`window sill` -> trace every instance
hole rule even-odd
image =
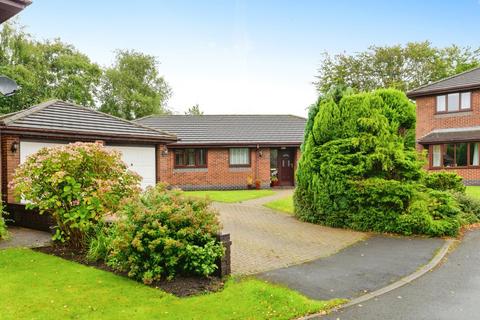
[[[177,168],[174,168],[173,171],[175,173],[181,173],[198,172],[208,172],[208,168],[206,167],[189,167],[191,168],[185,167],[181,167]]]
[[[472,110],[470,109],[468,110],[464,110],[452,112],[435,112],[434,115],[435,118],[441,118],[452,117],[467,116],[473,114]]]
[[[459,166],[457,167],[430,167],[429,170],[447,170],[464,169],[480,169],[480,166]]]

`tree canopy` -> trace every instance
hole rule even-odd
[[[204,112],[200,110],[200,108],[198,104],[196,104],[188,109],[185,113],[187,115],[203,115],[204,113]]]
[[[334,90],[323,96],[311,107],[306,127],[305,140],[297,172],[297,186],[294,197],[296,215],[303,220],[338,227],[347,227],[364,231],[391,232],[407,234],[418,233],[433,235],[455,235],[462,223],[461,210],[453,195],[445,190],[436,190],[428,186],[452,186],[462,193],[461,179],[454,174],[440,177],[449,183],[438,183],[438,178],[430,176],[422,169],[424,162],[413,146],[408,143],[407,132],[415,127],[415,107],[402,92],[391,89],[383,89],[372,92],[354,94],[347,91],[343,95]]]
[[[168,112],[166,106],[166,102],[171,93],[171,89],[166,82],[163,77],[159,75],[158,68],[159,63],[155,57],[140,52],[124,50],[119,50],[116,54],[116,58],[114,64],[105,70],[102,80],[101,89],[99,97],[100,101],[100,110],[107,113],[130,120],[153,114],[160,114]]]
[[[5,23],[0,33],[0,73],[13,79],[21,86],[21,90],[11,97],[0,96],[0,112],[5,113],[17,111],[26,108],[50,98],[56,98],[88,106],[94,106],[96,89],[102,72],[100,67],[94,63],[85,55],[81,53],[72,46],[64,43],[57,39],[50,41],[38,41],[34,39],[20,27],[14,24]]]
[[[340,85],[350,87],[357,91],[369,91],[381,88],[393,88],[403,91],[407,91],[417,87],[467,70],[480,65],[480,49],[472,49],[468,47],[461,47],[454,45],[442,48],[434,47],[430,42],[410,42],[405,45],[383,46],[371,46],[368,50],[352,54],[345,53],[334,55],[324,53],[320,67],[318,71],[316,86],[318,91],[324,95],[332,87]]]
[[[21,110],[49,99],[54,98],[76,103],[93,108],[98,108],[105,112],[128,119],[132,119],[152,114],[167,112],[166,103],[171,91],[165,80],[159,75],[157,58],[138,52],[121,50],[117,51],[114,64],[106,69],[101,67],[71,45],[63,42],[58,39],[43,41],[37,40],[26,32],[24,28],[14,22],[2,24],[0,32],[0,74],[8,76],[17,82],[21,88],[15,95],[7,97],[0,96],[0,113],[7,113]]]

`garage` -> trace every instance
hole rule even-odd
[[[16,198],[12,188],[9,184],[18,165],[24,162],[28,156],[39,151],[42,147],[53,147],[75,142],[101,142],[108,148],[117,150],[121,152],[123,160],[131,170],[136,172],[142,177],[141,184],[142,188],[155,185],[157,178],[161,178],[157,172],[156,157],[164,155],[158,150],[166,150],[166,145],[177,142],[178,138],[174,135],[81,106],[57,100],[52,100],[15,113],[0,116],[1,170],[2,199],[15,224],[22,226],[44,230],[49,230],[48,216],[28,211],[20,199]]]
[[[107,148],[116,150],[121,152],[122,156],[122,160],[126,163],[130,170],[134,171],[142,177],[141,185],[142,189],[144,189],[149,186],[155,186],[156,182],[156,165],[155,146],[107,146]]]

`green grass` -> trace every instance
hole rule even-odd
[[[223,291],[186,298],[180,298],[111,273],[26,249],[10,249],[0,251],[0,307],[1,319],[158,319],[289,319],[306,314],[328,309],[342,302],[338,299],[327,302],[311,300],[289,289],[251,278],[242,280],[229,280]]]
[[[480,186],[467,186],[466,189],[466,193],[471,196],[480,200]]]
[[[294,214],[293,196],[289,196],[284,198],[283,198],[266,203],[264,206],[274,210],[284,212],[290,214]]]
[[[185,194],[193,197],[202,198],[206,197],[213,201],[231,203],[244,201],[263,197],[273,195],[275,191],[269,190],[265,190],[238,190],[220,191],[216,190],[208,191],[186,191]]]

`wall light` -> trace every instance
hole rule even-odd
[[[18,144],[16,141],[11,144],[11,148],[10,149],[12,153],[16,153],[18,149]]]

